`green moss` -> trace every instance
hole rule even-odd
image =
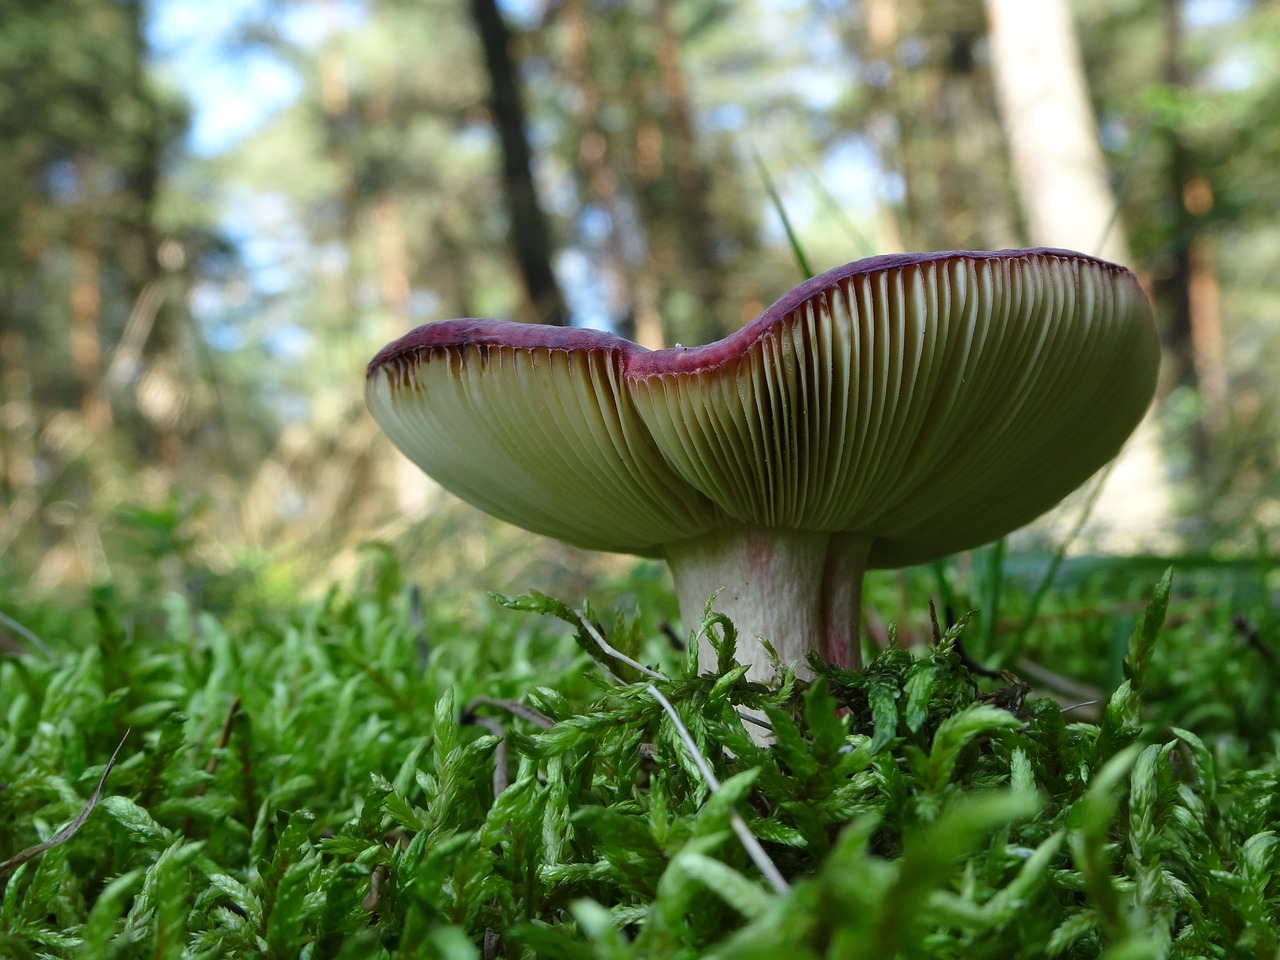
[[[0,593],[0,609],[39,637],[54,656],[7,630],[0,674],[0,861],[46,840],[83,810],[119,741],[124,743],[97,804],[74,835],[0,877],[0,954],[22,957],[734,957],[932,958],[1276,956],[1280,901],[1275,705],[1257,691],[1266,678],[1266,599],[1244,587],[1224,606],[1226,575],[1186,574],[1188,592],[1136,566],[1066,583],[1042,608],[1115,604],[1124,615],[1039,622],[1027,633],[1026,653],[1087,683],[1101,684],[1106,672],[1078,657],[1128,623],[1121,683],[1097,704],[1072,713],[1014,682],[975,677],[963,649],[971,635],[999,645],[1001,631],[960,622],[910,651],[890,645],[859,674],[818,662],[812,684],[784,669],[774,685],[749,684],[731,661],[732,625],[712,616],[702,627],[724,655],[720,676],[696,676],[696,659],[633,617],[600,618],[533,593],[469,620],[413,595],[383,555],[372,586],[293,606],[223,603],[216,615],[173,596],[147,606],[102,590],[84,608],[24,603]],[[983,610],[1015,609],[1028,598],[1013,567],[995,590],[979,585]],[[775,743],[759,744],[737,711],[768,718]],[[660,586],[646,573],[613,589],[646,600]],[[1149,584],[1146,612],[1126,606],[1133,576]],[[602,652],[593,630],[635,663],[629,666]],[[1253,669],[1222,662],[1259,655]],[[1247,638],[1230,617],[1255,625]],[[653,691],[679,715],[683,733]]]

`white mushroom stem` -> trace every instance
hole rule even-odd
[[[737,525],[669,544],[665,553],[674,578],[682,619],[687,629],[697,628],[710,595],[719,591],[711,609],[728,616],[738,630],[737,660],[750,666],[749,679],[770,680],[772,672],[758,637],[769,639],[783,663],[798,662],[801,676],[812,676],[806,664],[807,653],[813,649],[832,662],[852,668],[860,668],[859,629],[862,578],[872,540],[862,536]],[[715,668],[715,652],[704,642],[699,654],[702,669]]]

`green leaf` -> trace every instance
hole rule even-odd
[[[766,715],[772,727],[775,741],[773,747],[776,758],[785,769],[799,782],[808,782],[818,772],[818,762],[803,734],[787,713],[780,708],[767,702],[764,706]]]
[[[150,814],[131,799],[121,796],[109,796],[102,799],[101,803],[102,809],[106,812],[127,830],[135,842],[156,848],[172,844],[174,840],[172,832],[157,823]]]
[[[922,832],[907,838],[895,881],[885,896],[883,907],[875,923],[869,956],[893,957],[915,938],[922,908],[932,890],[942,886],[960,858],[974,849],[983,837],[1009,822],[1034,815],[1039,805],[1035,798],[1004,793],[965,797]]]
[[[324,905],[324,896],[311,896],[319,858],[312,855],[286,867],[277,885],[271,892],[273,903],[266,931],[266,940],[272,951],[279,956],[296,956],[306,942],[304,927],[311,916]]]
[[[182,957],[188,935],[189,899],[192,886],[192,866],[204,849],[204,842],[192,843],[179,839],[161,853],[148,871],[139,898],[149,904],[154,911],[152,927],[154,934],[154,956],[163,960]]]
[[[144,873],[143,869],[134,869],[110,881],[98,895],[82,931],[83,942],[81,956],[92,957],[109,955],[108,947],[124,914],[127,903],[141,885]]]
[[[725,903],[748,919],[755,919],[763,915],[770,906],[773,896],[741,873],[722,862],[693,851],[682,851],[672,862],[670,869],[682,871],[721,899]]]
[[[212,887],[219,891],[232,902],[237,912],[255,927],[260,926],[263,918],[263,905],[257,894],[248,886],[231,875],[220,872],[208,873],[208,879]]]
[[[1130,681],[1136,702],[1140,702],[1144,690],[1147,671],[1158,637],[1166,616],[1172,583],[1173,569],[1169,566],[1157,583],[1142,619],[1135,629],[1130,641],[1128,654],[1125,664],[1125,677]],[[1137,718],[1135,713],[1130,722],[1136,722]]]
[[[805,710],[804,715],[809,728],[809,735],[812,741],[812,753],[819,763],[834,762],[847,737],[846,720],[840,716],[836,702],[830,691],[826,678],[819,676],[814,679],[804,697]]]
[[[908,730],[913,733],[919,732],[928,718],[929,701],[933,692],[937,675],[937,668],[931,663],[922,663],[917,669],[913,669],[904,686],[906,701],[903,719]]]
[[[570,904],[570,909],[579,927],[596,948],[596,956],[602,958],[622,958],[628,954],[626,941],[617,927],[613,918],[607,909],[595,901],[583,899],[579,899]]]
[[[897,736],[898,715],[898,700],[901,694],[900,688],[882,679],[877,679],[869,688],[868,695],[873,725],[873,733],[871,741],[871,751],[873,755],[881,753]]]
[[[779,218],[803,279],[811,279],[815,274],[800,244],[799,239],[791,223],[780,195],[768,170],[758,152],[753,151],[753,156],[760,176],[775,211]]]
[[[1016,747],[1010,755],[1010,779],[1011,791],[1016,795],[1035,795],[1037,791],[1035,775],[1029,758],[1025,750],[1021,747]]]
[[[433,957],[438,957],[442,960],[479,960],[481,953],[468,935],[466,930],[455,925],[434,928],[429,935],[429,943],[433,949],[429,955]]]
[[[973,704],[963,711],[948,718],[941,723],[935,735],[929,759],[929,783],[932,790],[937,791],[950,782],[961,752],[973,740],[980,735],[1001,731],[1016,729],[1022,726],[1022,721],[1005,710],[986,704]]]
[[[1176,737],[1184,743],[1188,749],[1200,796],[1205,802],[1212,803],[1218,794],[1217,777],[1214,759],[1204,742],[1195,734],[1190,731],[1175,727],[1172,731]]]
[[[1073,858],[1084,879],[1084,885],[1104,937],[1112,943],[1118,943],[1128,935],[1121,901],[1106,854],[1106,845],[1122,794],[1117,788],[1129,773],[1138,758],[1141,748],[1135,744],[1115,755],[1096,773],[1084,795],[1071,810],[1069,820],[1072,829],[1070,836]]]

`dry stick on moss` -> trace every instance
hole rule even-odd
[[[489,717],[473,716],[469,722],[484,729],[498,739],[494,754],[494,769],[492,783],[493,794],[495,799],[505,791],[510,784],[507,769],[507,741],[505,728],[499,720]]]
[[[531,706],[512,699],[500,698],[494,698],[483,695],[478,695],[473,698],[468,706],[467,711],[472,712],[478,706],[488,706],[504,710],[544,730],[550,729],[555,725],[555,721]]]
[[[1036,625],[1059,623],[1075,623],[1088,620],[1113,618],[1124,615],[1143,614],[1148,606],[1147,600],[1135,600],[1088,607],[1080,609],[1062,610],[1038,614],[1035,620]],[[1193,615],[1205,616],[1213,612],[1218,605],[1212,601],[1192,602],[1180,597],[1178,604],[1178,613],[1169,615],[1172,625],[1185,621]],[[996,634],[1013,633],[1024,625],[1025,619],[1019,616],[999,619],[996,623]]]
[[[1017,659],[1016,667],[1018,672],[1029,677],[1050,691],[1079,699],[1094,700],[1100,699],[1106,694],[1098,687],[1082,683],[1056,673],[1024,656]]]
[[[507,772],[507,742],[505,729],[501,722],[494,718],[475,716],[474,709],[478,706],[490,706],[505,710],[543,730],[549,729],[554,726],[554,721],[534,708],[514,700],[493,698],[478,694],[463,713],[464,722],[480,726],[500,739],[494,754],[493,792],[496,799],[510,784]]]
[[[67,841],[80,829],[98,802],[107,777],[113,768],[118,754],[129,734],[128,729],[111,755],[88,801],[76,817],[46,841],[23,850],[8,860],[0,862],[0,878],[6,877],[23,864],[37,857],[46,851]]]
[[[659,672],[642,664],[611,646],[585,615],[583,611],[577,613],[578,619],[588,634],[606,654],[631,667],[643,675],[653,679],[665,681],[669,679]]]
[[[388,879],[389,871],[386,865],[380,863],[371,871],[369,890],[361,904],[361,909],[367,912],[374,912],[378,907],[382,885]]]
[[[232,701],[225,716],[218,740],[206,765],[205,773],[211,776],[218,770],[220,756],[219,752],[227,747],[232,735],[235,719],[242,707],[242,700],[238,695]],[[208,781],[204,781],[197,786],[196,792],[198,796],[202,795],[208,790]]]
[[[225,716],[218,740],[205,767],[205,773],[211,778],[218,768],[220,756],[219,752],[227,746],[231,738],[235,719],[242,707],[242,699],[237,696],[232,701]],[[203,796],[208,790],[209,780],[205,779],[194,788],[196,797]],[[189,833],[194,823],[193,818],[189,815],[184,819],[183,832]]]
[[[731,825],[752,861],[777,894],[786,894],[791,887],[768,856],[742,817],[734,809],[730,809],[729,814]],[[671,720],[681,740],[689,751],[696,766],[714,794],[721,788],[719,782],[671,703],[652,683],[645,688],[658,702]]]
[[[670,679],[661,673],[643,665],[612,647],[583,614],[579,611],[578,619],[586,631],[605,653],[632,667],[643,675],[667,682]],[[773,731],[770,723],[741,710],[735,710],[741,720],[754,724],[766,730]],[[596,660],[598,666],[620,686],[623,682],[606,667]]]

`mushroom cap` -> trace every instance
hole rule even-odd
[[[1135,277],[1122,267],[1067,250],[1034,249],[880,256],[838,267],[797,286],[737,333],[705,346],[651,351],[609,333],[469,318],[420,327],[383,349],[369,365],[365,394],[372,413],[397,447],[448,490],[495,516],[534,531],[592,549],[660,556],[665,545],[734,524],[853,534],[872,539],[868,566],[894,566],[922,562],[995,539],[1046,511],[1114,456],[1142,417],[1154,392],[1160,354],[1150,307]]]

